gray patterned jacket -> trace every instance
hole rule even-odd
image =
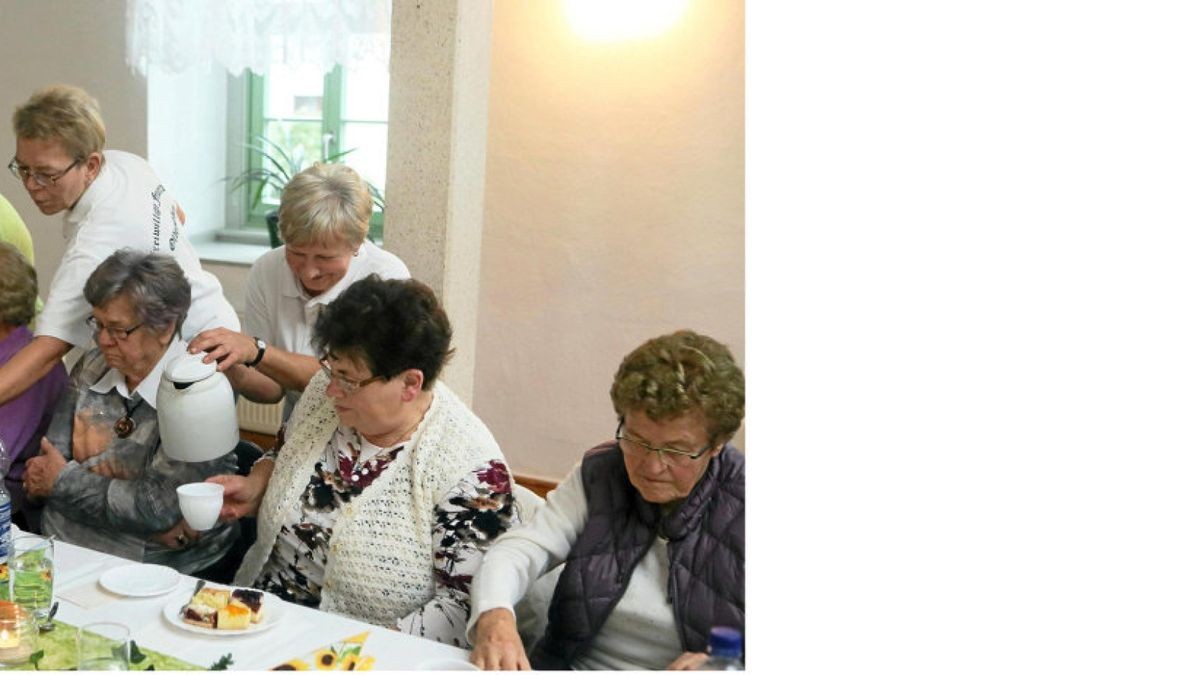
[[[175,487],[237,470],[233,451],[211,462],[189,463],[168,459],[161,451],[156,410],[135,391],[127,400],[115,387],[102,394],[91,389],[110,369],[99,349],[93,347],[73,368],[69,385],[59,401],[46,436],[69,460],[57,478],[43,514],[43,531],[68,542],[136,561],[166,565],[188,574],[218,562],[237,537],[237,522],[222,524],[204,534],[196,545],[185,549],[169,549],[151,537],[173,527],[182,519]],[[100,412],[115,422],[129,410],[137,428],[125,439],[114,437],[107,451],[80,464],[72,459],[72,433],[76,413]],[[174,357],[182,347],[177,339],[160,360],[160,366],[138,387],[157,387],[162,362]],[[106,477],[88,470],[103,460],[123,476],[119,479]]]

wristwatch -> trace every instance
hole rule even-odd
[[[267,344],[264,340],[258,337],[253,337],[254,340],[257,346],[258,350],[256,357],[251,361],[245,362],[244,365],[250,367],[255,367],[260,363],[264,356]]]

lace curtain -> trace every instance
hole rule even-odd
[[[245,68],[262,75],[270,64],[312,64],[326,71],[336,63],[351,67],[373,66],[387,68],[390,51],[390,17],[392,0],[127,0],[126,62],[144,77],[151,65],[175,74],[194,66],[211,67],[214,61],[236,76]]]

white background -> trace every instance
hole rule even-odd
[[[1200,189],[1200,18],[1190,2],[859,2],[747,3],[748,445],[756,448],[751,470],[749,668],[821,673],[1148,673],[1197,672],[1200,637]]]

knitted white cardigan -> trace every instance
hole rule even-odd
[[[449,388],[437,381],[432,402],[407,449],[351,503],[346,505],[331,534],[320,609],[393,628],[398,620],[424,605],[434,596],[432,531],[435,504],[469,471],[503,455],[488,429]],[[258,513],[257,540],[246,555],[234,582],[247,587],[257,579],[273,548],[281,528],[299,500],[321,455],[338,424],[335,408],[324,393],[329,377],[319,370],[300,397],[292,417],[300,423],[290,430],[278,458]]]

